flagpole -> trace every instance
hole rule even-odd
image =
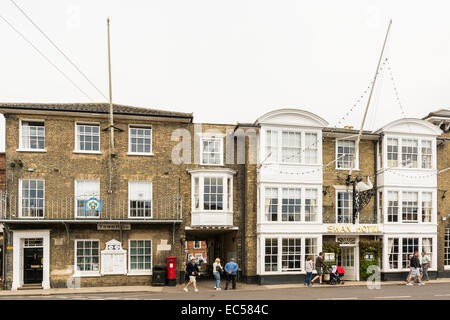
[[[109,85],[109,118],[110,140],[110,144],[109,167],[109,186],[108,193],[111,194],[113,193],[112,186],[112,159],[115,155],[114,140],[114,127],[113,114],[112,91],[112,84],[111,61],[110,37],[110,20],[111,19],[107,18],[107,27],[108,61]]]

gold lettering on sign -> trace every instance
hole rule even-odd
[[[329,233],[381,233],[381,230],[379,225],[363,225],[359,226],[345,225],[328,225],[326,231]]]

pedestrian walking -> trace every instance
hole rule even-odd
[[[221,274],[223,271],[223,269],[220,263],[220,259],[218,258],[216,258],[214,263],[213,264],[213,274],[216,282],[215,283],[215,289],[217,290],[221,290],[220,285],[221,278]]]
[[[236,281],[238,266],[237,262],[236,264],[234,257],[229,260],[231,261],[227,263],[224,268],[227,276],[226,280],[225,291],[226,289],[227,291],[230,280],[232,283],[232,289],[236,289]]]
[[[419,253],[417,249],[414,253],[413,258],[412,256],[410,264],[411,268],[411,275],[407,284],[407,285],[411,285],[413,284],[409,281],[412,279],[417,278],[419,285],[424,285],[424,284],[421,280],[420,272],[421,270],[421,266],[419,258]]]
[[[431,266],[431,261],[429,256],[424,252],[422,252],[422,259],[421,263],[422,269],[422,279],[425,280],[424,278],[426,277],[426,280],[429,281],[428,270]]]
[[[308,255],[306,259],[305,266],[306,276],[305,281],[305,285],[307,285],[309,287],[313,286],[311,284],[313,268],[313,257],[310,255]]]
[[[320,252],[318,257],[316,258],[315,265],[316,270],[317,274],[311,281],[311,284],[313,284],[316,279],[319,279],[320,284],[322,284],[323,270],[324,267],[328,267],[324,264],[323,259],[323,252]]]
[[[409,255],[408,257],[408,261],[407,265],[408,263],[409,272],[406,280],[407,284],[410,282],[412,273],[411,260],[413,256],[414,255]]]
[[[184,289],[185,292],[189,292],[188,288],[190,284],[193,284],[196,293],[197,291],[198,293],[197,284],[196,277],[200,275],[200,272],[198,266],[197,266],[195,257],[191,257],[190,260],[186,266],[186,273],[189,277],[189,281],[186,285]]]

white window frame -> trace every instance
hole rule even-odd
[[[316,224],[322,222],[322,185],[298,184],[265,184],[260,186],[260,192],[261,196],[259,201],[260,201],[261,214],[260,221],[266,224]],[[282,209],[283,189],[287,189],[300,189],[300,197],[301,201],[300,206],[300,221],[282,221]],[[277,209],[277,220],[273,221],[267,220],[265,209],[266,205],[266,188],[271,189],[277,189],[278,202]],[[316,220],[312,221],[306,221],[305,218],[306,190],[307,189],[314,189],[317,191],[316,198]]]
[[[385,195],[386,195],[383,200],[383,223],[391,225],[428,225],[437,224],[437,193],[435,189],[427,188],[383,188]],[[418,222],[404,222],[402,213],[403,211],[403,192],[418,192]],[[387,196],[390,191],[394,192],[398,192],[398,222],[389,222],[387,218],[388,214],[388,198]],[[431,222],[423,222],[422,211],[422,193],[432,193],[431,203],[432,207],[431,210]]]
[[[74,215],[75,219],[98,219],[100,216],[100,212],[97,212],[97,214],[92,216],[78,216],[78,208],[77,203],[78,199],[77,190],[77,184],[81,181],[89,181],[93,182],[94,181],[98,182],[99,186],[99,191],[98,200],[101,200],[101,183],[99,179],[98,180],[80,179],[75,179],[74,182]]]
[[[341,188],[335,190],[335,223],[338,224],[347,224],[352,223],[353,217],[353,191],[346,188],[339,189]],[[338,215],[338,194],[340,193],[348,193],[349,195],[349,203],[350,217],[350,221],[348,222],[339,222]]]
[[[383,139],[383,159],[384,169],[388,168],[387,159],[387,142],[388,138],[393,139],[397,139],[398,143],[398,166],[393,168],[404,170],[411,170],[413,171],[418,170],[431,171],[436,169],[436,158],[437,154],[436,143],[436,138],[428,136],[413,136],[402,134],[386,134]],[[403,139],[417,140],[418,144],[418,161],[417,159],[418,165],[417,169],[413,167],[408,167],[404,162],[403,164],[402,155]],[[432,152],[431,157],[431,168],[422,168],[422,141],[431,141],[431,148]]]
[[[450,227],[446,227],[444,230],[444,267],[445,270],[450,270],[450,231]],[[445,257],[445,255],[448,255],[449,258],[447,259]],[[445,263],[446,261],[447,260],[448,262],[448,264]]]
[[[35,179],[29,178],[31,179],[19,179],[18,200],[19,218],[26,219],[44,219],[46,215],[45,214],[46,207],[45,206],[45,198],[46,194],[45,189],[45,180],[43,179]],[[26,180],[30,181],[31,180],[38,181],[42,181],[43,183],[43,193],[44,191],[43,198],[43,216],[41,217],[23,216],[22,213],[22,182]]]
[[[41,119],[19,119],[19,145],[16,151],[21,152],[47,152],[46,147],[46,131],[45,126],[46,128],[45,120]],[[43,149],[37,148],[39,149],[28,148],[24,148],[22,139],[23,133],[23,122],[39,122],[43,123],[44,133],[44,147]]]
[[[154,208],[153,204],[153,182],[151,181],[128,181],[128,218],[131,219],[152,219],[153,217]],[[130,185],[133,183],[150,184],[150,188],[151,198],[150,203],[151,201],[151,214],[149,217],[143,216],[144,217],[135,216],[131,216],[131,201],[150,201],[145,199],[141,200],[131,199],[131,190]]]
[[[211,166],[223,166],[224,151],[223,148],[224,148],[223,143],[223,138],[211,137],[206,136],[202,136],[200,139],[200,165]],[[203,147],[204,149],[203,142],[205,140],[214,141],[218,141],[220,145],[219,148],[220,153],[219,154],[220,160],[218,164],[204,163],[203,162]]]
[[[423,245],[423,239],[432,238],[432,254],[430,258],[431,264],[431,268],[428,269],[431,271],[437,270],[437,234],[427,234],[429,233],[419,234],[414,233],[406,234],[391,234],[385,233],[383,237],[383,267],[384,272],[402,272],[409,271],[409,268],[403,268],[403,238],[418,238],[418,248],[420,256],[422,251]],[[400,267],[396,269],[391,269],[389,263],[388,240],[391,238],[399,239],[398,265]]]
[[[316,248],[317,254],[322,251],[322,234],[265,234],[260,236],[259,243],[260,243],[258,256],[260,257],[259,262],[259,266],[260,270],[259,274],[267,275],[284,274],[306,274],[305,268],[306,254],[306,239],[316,239]],[[282,239],[301,239],[300,264],[300,270],[282,270],[282,258],[283,254],[282,249]],[[265,247],[266,239],[273,239],[276,238],[277,240],[278,255],[277,256],[277,271],[265,271]]]
[[[338,152],[338,142],[341,141],[353,141],[355,144],[355,150],[356,154],[354,164],[354,168],[353,166],[352,170],[357,171],[359,171],[359,153],[360,149],[359,147],[357,151],[356,148],[356,140],[354,139],[336,138],[335,141],[335,160],[336,158],[335,165],[335,169],[338,170],[348,170],[351,168],[349,167],[338,167],[338,161],[345,157],[343,157],[339,159]]]
[[[75,147],[73,153],[93,154],[102,154],[101,149],[101,127],[99,122],[94,122],[76,121],[75,124],[74,128],[75,136]],[[93,151],[80,150],[79,147],[78,128],[79,125],[87,125],[98,126],[99,128],[99,150],[97,151],[91,150]]]
[[[98,239],[75,239],[74,242],[74,265],[73,263],[74,270],[73,277],[99,277],[102,275],[100,274],[101,268],[101,241]],[[78,270],[77,257],[77,242],[81,242],[82,241],[90,241],[92,242],[97,241],[98,243],[98,271],[84,271]]]
[[[277,164],[285,166],[313,166],[322,165],[322,130],[316,130],[308,128],[277,127],[273,126],[266,126],[261,132],[260,142],[262,146],[260,149],[260,155],[261,161],[265,159],[265,163],[270,163]],[[300,133],[300,162],[282,161],[282,132],[287,132]],[[306,143],[306,134],[315,134],[317,137],[317,143],[316,147],[317,153],[317,163],[306,163],[305,157]],[[272,149],[276,149],[276,154],[274,157],[273,151],[271,156],[267,158],[267,150],[266,139],[267,131],[272,131],[270,132],[276,133],[277,136],[275,141],[276,145],[271,145]]]
[[[152,239],[129,239],[128,242],[128,269],[127,276],[152,275],[153,263],[153,243]],[[131,269],[131,241],[150,241],[150,269],[134,270]]]
[[[151,125],[139,124],[129,124],[128,127],[128,150],[127,155],[151,156],[154,156],[153,151],[153,128]],[[133,128],[151,129],[150,130],[150,152],[133,152],[131,149],[131,129]]]
[[[207,172],[191,172],[191,212],[196,213],[206,212],[209,213],[233,213],[233,192],[234,194],[233,185],[233,178],[234,172],[224,172],[211,171]],[[222,195],[223,203],[222,210],[208,210],[204,209],[204,178],[222,178],[223,184],[223,191]],[[195,197],[194,195],[195,191],[194,184],[195,178],[198,178],[199,186],[198,200],[199,202],[199,209],[195,208]],[[228,189],[232,191],[231,198],[228,194]],[[232,183],[229,189],[228,187],[228,182]]]

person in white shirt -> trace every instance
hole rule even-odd
[[[425,280],[425,276],[427,281],[429,280],[428,272],[428,268],[432,267],[431,266],[431,262],[429,256],[424,252],[422,252],[422,259],[421,263],[422,269],[422,279]]]
[[[306,259],[305,266],[306,276],[305,281],[305,285],[308,285],[308,287],[312,287],[311,283],[313,268],[314,268],[313,263],[313,257],[309,255]]]
[[[221,290],[220,286],[221,274],[223,271],[223,269],[220,263],[220,259],[218,258],[216,258],[214,263],[213,264],[213,274],[216,281],[215,285],[215,289],[217,290]]]

